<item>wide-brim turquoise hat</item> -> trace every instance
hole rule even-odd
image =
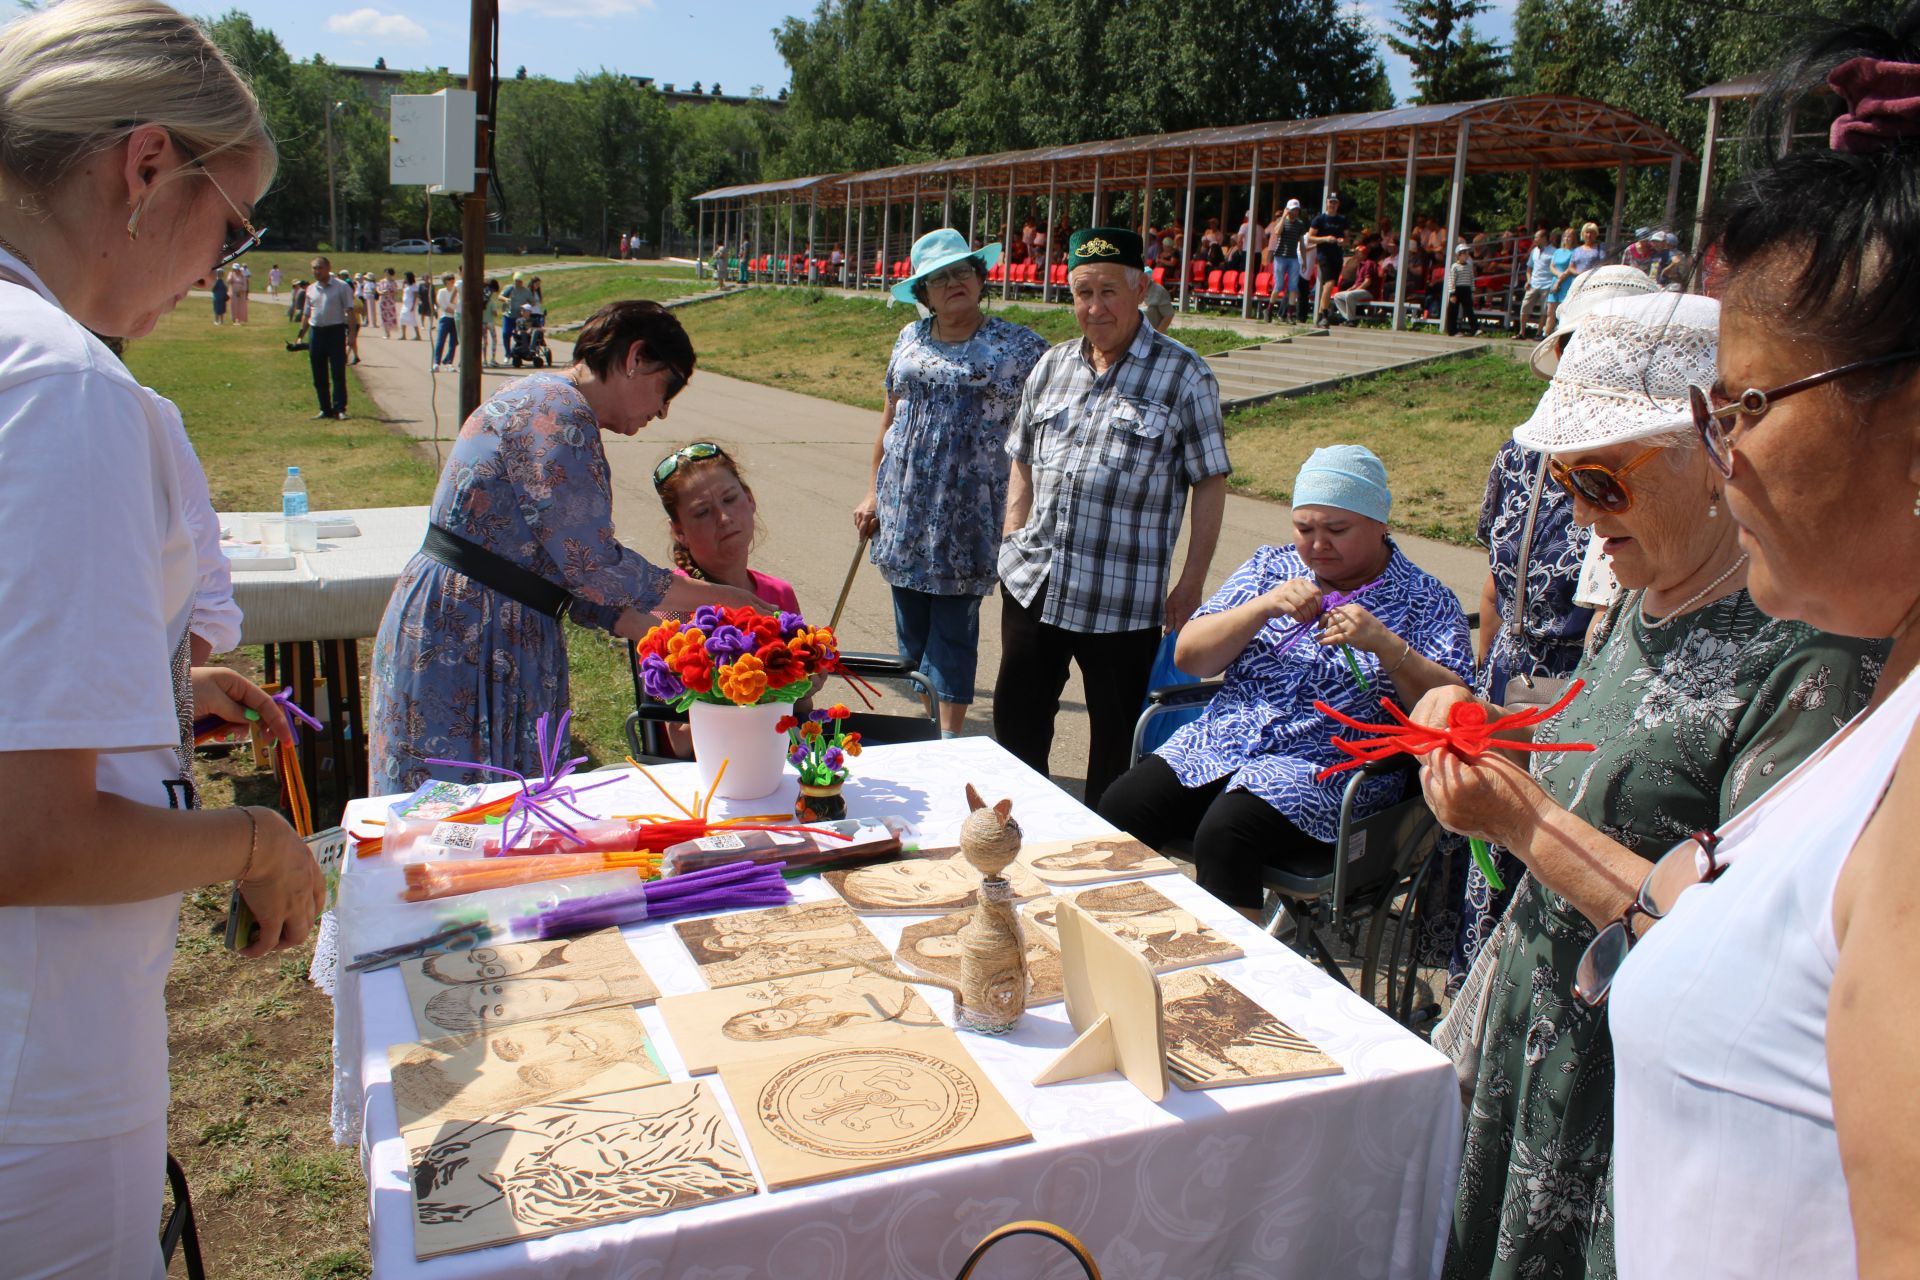
[[[890,296],[902,302],[917,303],[913,287],[945,268],[970,258],[979,258],[983,270],[990,270],[999,258],[1001,247],[998,242],[991,243],[977,251],[969,247],[964,236],[955,229],[943,228],[925,234],[916,241],[911,250],[910,263],[913,273],[892,287]]]

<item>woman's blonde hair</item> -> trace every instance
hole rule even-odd
[[[231,150],[258,155],[270,177],[279,157],[256,98],[242,76],[196,22],[159,0],[65,0],[18,18],[0,30],[0,177],[25,189],[14,196],[36,196],[52,190],[77,163],[113,146],[147,123],[167,129],[179,144],[201,161]]]

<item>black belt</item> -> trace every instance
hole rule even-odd
[[[542,614],[559,620],[575,602],[572,594],[529,570],[436,524],[430,523],[421,550],[422,554]]]

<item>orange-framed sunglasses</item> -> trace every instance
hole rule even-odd
[[[1553,479],[1575,496],[1610,514],[1620,514],[1630,510],[1633,504],[1633,493],[1623,479],[1660,451],[1661,446],[1656,445],[1645,450],[1617,470],[1598,463],[1584,463],[1569,467],[1555,459],[1550,460],[1549,469]]]

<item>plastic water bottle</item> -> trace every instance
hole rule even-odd
[[[307,488],[301,475],[299,466],[289,466],[282,493],[282,516],[288,519],[307,516],[309,507]]]

